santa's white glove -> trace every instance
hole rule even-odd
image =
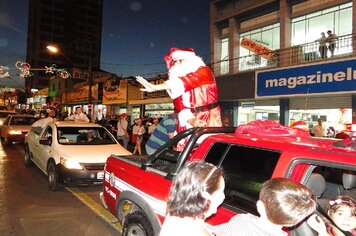
[[[141,91],[152,92],[157,90],[155,85],[147,81],[147,80],[140,76],[136,76],[137,83],[138,81],[142,86],[146,87],[140,89]]]

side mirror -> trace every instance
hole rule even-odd
[[[39,143],[42,145],[51,146],[52,142],[52,139],[50,138],[43,138],[39,140]]]

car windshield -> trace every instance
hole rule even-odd
[[[58,141],[60,144],[69,145],[97,145],[110,144],[114,144],[118,143],[113,139],[113,136],[108,133],[107,130],[102,127],[58,127]]]
[[[10,120],[10,125],[32,125],[37,119],[38,118],[32,117],[12,117],[11,122]]]

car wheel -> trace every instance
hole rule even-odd
[[[48,185],[50,190],[54,191],[58,190],[58,184],[59,186],[58,177],[58,173],[57,168],[53,160],[48,163],[47,169]]]
[[[26,143],[25,148],[25,153],[24,158],[25,166],[28,167],[32,166],[33,165],[32,158],[32,154],[31,154],[28,146]]]
[[[123,227],[123,231],[122,235],[125,236],[153,236],[154,234],[153,228],[144,213],[140,212],[133,212],[135,213],[128,214],[125,218],[125,222]]]

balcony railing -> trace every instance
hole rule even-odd
[[[319,43],[317,42],[305,43],[307,44],[296,45],[286,49],[282,50],[275,50],[274,52],[276,56],[273,60],[264,58],[262,54],[255,54],[241,57],[233,59],[233,63],[228,63],[231,61],[229,59],[214,63],[212,65],[214,72],[220,75],[229,74],[231,65],[234,67],[232,71],[235,73],[240,71],[255,70],[260,68],[264,68],[275,67],[279,65],[280,60],[282,60],[285,55],[290,57],[290,65],[294,65],[299,64],[306,62],[325,60],[332,57],[329,49],[327,52],[327,58],[322,58],[319,51]],[[352,42],[353,38],[351,34],[347,35],[339,36],[336,45],[333,58],[338,57],[348,57],[352,55]]]

